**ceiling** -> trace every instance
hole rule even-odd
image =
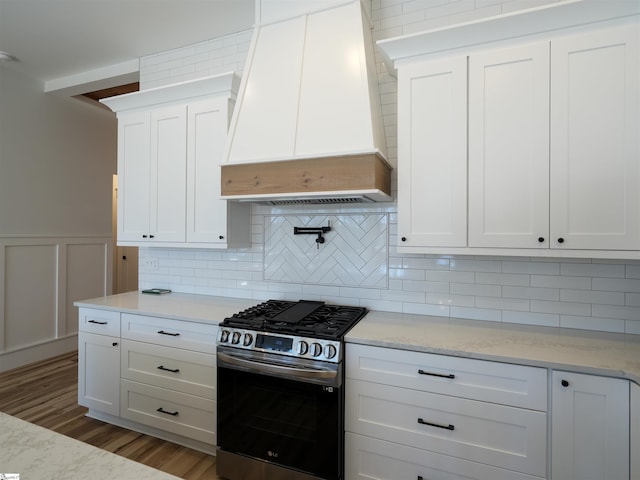
[[[81,75],[86,72],[134,60],[140,57],[185,46],[252,28],[255,17],[255,0],[0,0],[0,50],[18,58],[14,63],[0,62],[0,68],[10,68],[43,82]]]

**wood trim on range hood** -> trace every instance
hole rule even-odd
[[[378,153],[355,155],[244,164],[222,165],[221,188],[222,197],[231,200],[261,201],[269,204],[288,203],[331,203],[345,202],[354,203],[378,201],[391,201],[391,168]]]

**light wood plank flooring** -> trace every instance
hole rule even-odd
[[[0,374],[0,411],[133,460],[188,480],[216,480],[215,467],[215,457],[162,440],[108,424],[85,416],[87,409],[77,404],[77,370],[78,364],[77,353],[72,353]]]

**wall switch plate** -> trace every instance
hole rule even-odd
[[[142,257],[141,266],[147,270],[158,270],[159,268],[159,261],[158,257],[147,256],[143,258]]]

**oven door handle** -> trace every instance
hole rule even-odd
[[[335,379],[337,376],[337,371],[317,369],[298,368],[285,365],[281,365],[265,362],[258,360],[250,360],[225,353],[219,352],[217,354],[219,368],[226,365],[238,367],[255,373],[268,374],[274,374],[293,379],[303,380],[322,380]]]

